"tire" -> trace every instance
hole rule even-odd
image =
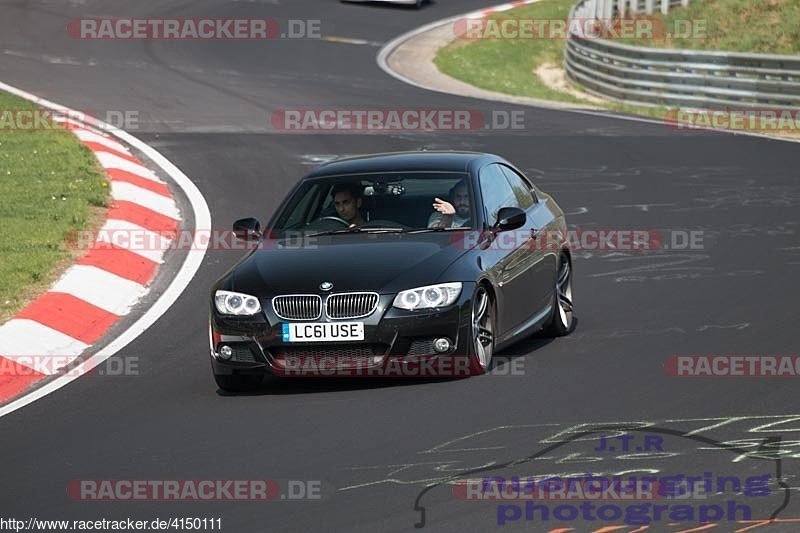
[[[219,388],[228,392],[246,392],[251,391],[258,387],[263,382],[263,376],[250,374],[238,374],[228,375],[214,374],[214,378]]]
[[[553,337],[566,336],[574,330],[576,320],[574,314],[572,280],[573,277],[571,261],[567,255],[562,254],[559,259],[558,271],[553,291],[553,296],[554,308],[550,322],[544,329],[546,335]]]
[[[472,375],[484,374],[490,369],[494,350],[495,314],[495,307],[490,294],[484,285],[479,285],[472,300],[471,325],[471,330],[472,353],[470,357],[470,369]]]

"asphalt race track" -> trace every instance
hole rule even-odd
[[[793,378],[676,378],[665,373],[664,362],[673,354],[800,355],[796,321],[800,266],[798,144],[761,138],[669,129],[664,125],[570,112],[525,108],[434,93],[403,84],[382,71],[374,61],[380,44],[422,24],[486,6],[483,0],[440,0],[420,10],[344,3],[333,0],[74,0],[0,0],[0,80],[75,109],[136,110],[142,123],[132,133],[159,150],[195,182],[209,203],[214,228],[228,228],[234,219],[255,214],[265,221],[293,183],[321,159],[346,154],[419,149],[465,149],[498,153],[517,164],[567,210],[569,224],[585,229],[629,228],[703,232],[700,249],[641,252],[581,252],[575,256],[577,331],[563,339],[530,338],[497,355],[494,374],[459,380],[307,380],[272,383],[252,395],[228,396],[216,391],[208,363],[207,310],[210,284],[235,263],[240,252],[209,251],[199,272],[176,304],[152,327],[118,355],[138,360],[138,376],[88,376],[0,420],[0,516],[70,520],[191,517],[221,518],[223,531],[409,531],[421,519],[414,502],[427,485],[445,481],[422,495],[427,530],[483,531],[497,526],[497,504],[458,501],[446,481],[492,465],[479,475],[644,471],[691,475],[713,472],[742,477],[776,473],[776,460],[747,456],[769,437],[780,437],[780,468],[787,485],[800,487],[800,401]],[[261,41],[79,41],[64,31],[68,20],[83,17],[320,19],[323,36],[364,40],[364,45],[316,39]],[[524,111],[525,129],[495,131],[374,133],[281,133],[271,128],[270,113],[290,108],[337,109],[406,108]],[[70,479],[245,479],[319,480],[323,497],[303,501],[132,502],[74,501],[65,491]],[[665,433],[662,453],[596,453],[597,440],[573,441],[532,459],[557,439],[597,425],[638,422],[739,447],[737,451]],[[782,504],[783,491],[751,500],[754,518],[766,518]],[[794,488],[780,518],[800,518],[800,496]],[[520,520],[504,526],[541,532],[557,526]],[[771,531],[797,531],[797,523],[765,527]],[[589,532],[590,524],[561,524]]]

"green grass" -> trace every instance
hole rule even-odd
[[[571,94],[547,87],[535,73],[537,67],[545,63],[563,64],[565,39],[484,39],[474,40],[458,38],[437,52],[435,63],[443,73],[480,88],[507,94],[570,103],[582,103],[594,105],[618,112],[662,118],[667,111],[664,107],[652,108],[609,102],[601,104],[580,99]],[[702,21],[705,38],[659,38],[651,40],[626,40],[618,41],[647,46],[720,50],[733,50],[765,53],[800,54],[800,0],[693,0],[688,8],[674,8],[666,18],[659,14],[653,15],[662,22],[666,33],[672,33],[672,29],[686,27],[681,21]],[[534,4],[493,15],[493,19],[566,19],[571,8],[578,0],[543,0]],[[570,82],[570,85],[580,90],[580,86]]]
[[[714,50],[793,55],[800,54],[800,0],[693,0],[688,7],[675,8],[665,17],[659,13],[654,16],[663,24],[667,34],[674,33],[670,30],[676,27],[677,21],[690,21],[704,26],[704,31],[700,32],[696,36],[627,40],[621,42],[647,46],[673,48],[687,48],[703,50]]]
[[[108,184],[92,153],[80,143],[74,135],[63,129],[18,129],[9,124],[10,114],[17,110],[36,109],[33,104],[0,91],[0,323],[4,322],[51,283],[75,253],[65,244],[68,236],[75,231],[91,229],[102,215],[101,207],[106,205],[108,194]]]
[[[535,68],[544,63],[562,64],[565,44],[565,39],[488,39],[472,40],[460,38],[439,50],[434,61],[442,72],[480,88],[508,94],[573,103],[587,103],[571,95],[554,90],[546,86],[535,73]],[[537,19],[565,19],[576,0],[543,0],[534,4],[496,14],[489,18],[502,19],[514,18]]]
[[[613,102],[599,103],[575,97],[571,94],[552,89],[543,83],[535,71],[543,63],[562,65],[566,40],[557,38],[547,39],[474,39],[458,38],[438,51],[434,61],[440,71],[455,78],[481,88],[507,94],[570,103],[588,104],[620,112],[656,117],[662,117],[665,109],[637,107]],[[489,18],[501,19],[567,19],[570,10],[577,0],[542,0],[537,3],[496,14]],[[582,87],[573,84],[577,89]]]

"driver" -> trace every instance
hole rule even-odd
[[[351,183],[346,183],[334,186],[331,193],[333,200],[333,204],[339,217],[348,223],[349,228],[354,228],[366,223],[360,212],[363,200],[363,191],[361,186]]]
[[[428,228],[450,228],[467,227],[471,224],[470,215],[470,199],[466,181],[461,180],[449,190],[449,194],[450,202],[446,201],[439,198],[435,198],[433,205],[435,212],[430,215],[428,223]]]

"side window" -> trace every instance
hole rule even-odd
[[[489,225],[494,225],[497,220],[497,214],[500,208],[505,207],[521,207],[517,199],[513,190],[500,166],[496,164],[491,164],[480,171],[479,179],[484,205],[486,215]]]
[[[528,183],[512,169],[503,165],[501,167],[519,203],[520,207],[526,210],[535,203],[535,199],[531,191]]]

